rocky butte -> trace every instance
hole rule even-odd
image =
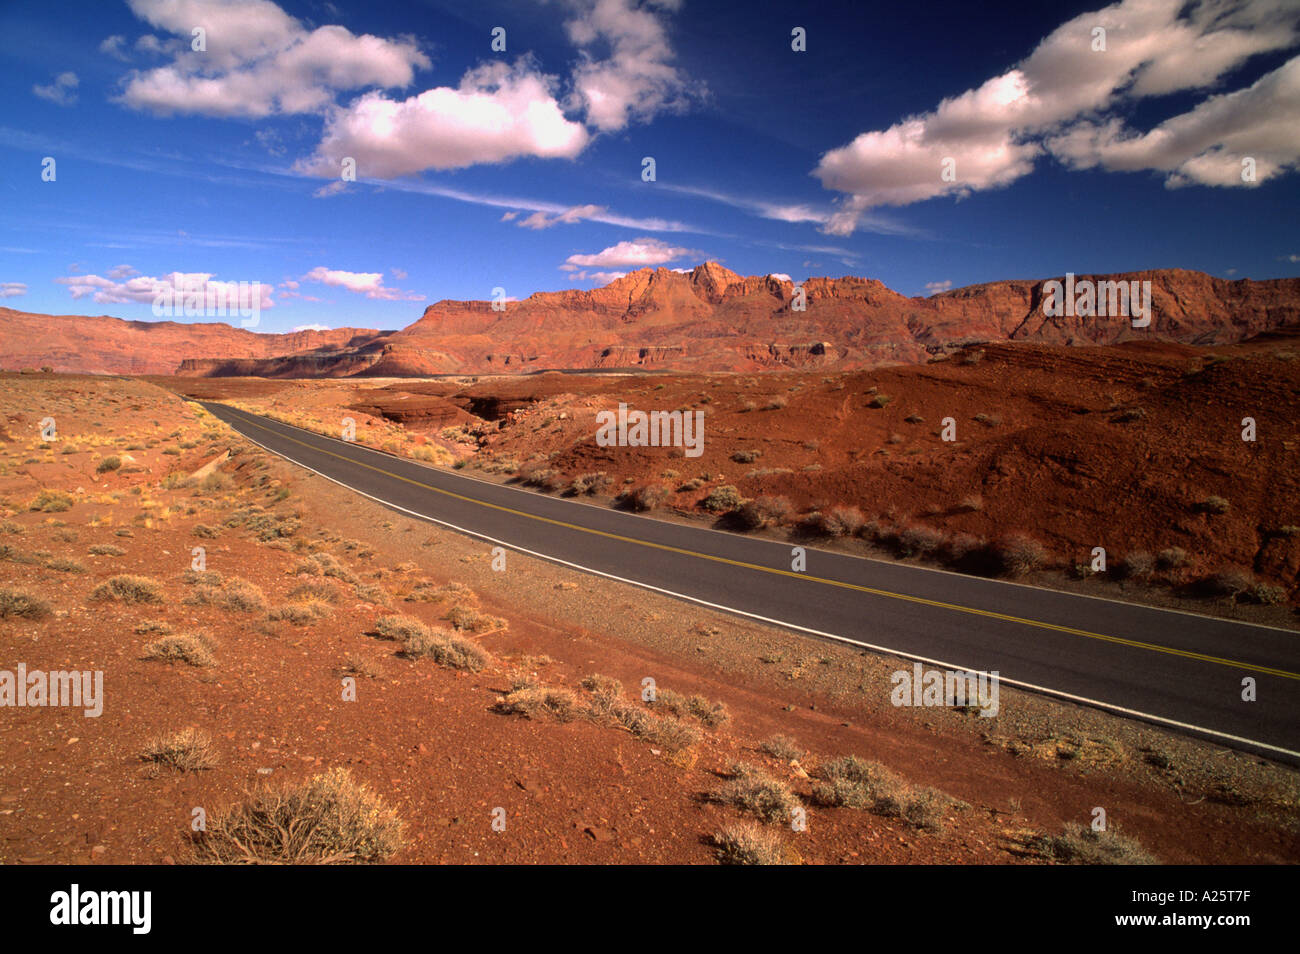
[[[922,361],[973,343],[1008,340],[1067,345],[1101,344],[1150,339],[1203,345],[1229,343],[1300,320],[1300,278],[1228,281],[1195,271],[1172,269],[1105,275],[1076,275],[1075,280],[1151,282],[1151,324],[1137,329],[1121,317],[1044,314],[1043,304],[1045,279],[998,281],[916,298],[905,297],[876,280],[856,277],[807,279],[803,284],[807,309],[795,309],[795,285],[773,276],[741,276],[712,261],[684,273],[662,268],[637,270],[599,289],[535,293],[496,312],[489,301],[441,301],[428,307],[418,320],[397,332],[354,329],[276,335],[255,333],[215,323],[129,322],[107,317],[41,316],[0,309],[0,349],[5,367],[52,365],[56,370],[199,375],[255,375],[271,377],[416,376],[437,373],[516,373],[551,368],[657,368],[696,371],[745,371],[810,368],[856,368]]]

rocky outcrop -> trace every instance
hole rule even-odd
[[[1076,281],[1124,280],[1151,283],[1152,321],[1143,329],[1120,317],[1045,315],[1044,280],[1011,280],[971,286],[920,299],[899,295],[877,280],[856,277],[808,279],[799,298],[794,285],[774,276],[741,276],[712,261],[690,271],[642,268],[599,289],[536,293],[497,312],[487,301],[442,301],[428,307],[418,320],[396,333],[349,329],[264,336],[226,325],[125,322],[116,319],[32,316],[0,309],[0,331],[8,366],[51,364],[58,370],[290,377],[335,376],[418,376],[445,373],[525,373],[541,369],[639,367],[704,371],[739,371],[815,367],[851,368],[919,361],[978,342],[1012,340],[1071,345],[1147,340],[1202,344],[1229,343],[1300,320],[1300,279],[1226,281],[1198,272],[1174,269],[1105,276],[1078,275]]]

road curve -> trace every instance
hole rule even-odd
[[[933,668],[999,672],[1001,682],[1100,707],[1300,765],[1300,633],[808,548],[803,572],[792,571],[792,544],[673,523],[526,491],[426,466],[219,404],[203,402],[205,408],[252,441],[290,461],[393,508],[515,550],[702,604],[797,630],[920,661]],[[1257,701],[1242,700],[1244,678],[1256,679]]]

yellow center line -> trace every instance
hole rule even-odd
[[[563,528],[618,541],[737,567],[851,590],[872,595],[1078,636],[1133,648],[1168,654],[1194,660],[1296,680],[1300,680],[1300,674],[1288,671],[1136,640],[1096,633],[1076,628],[895,592],[737,560],[591,528],[481,500],[422,482],[307,443],[262,425],[246,413],[223,405],[234,414],[243,414],[246,423],[311,450],[454,499]]]

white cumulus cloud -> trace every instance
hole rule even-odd
[[[1296,157],[1294,134],[1265,135],[1257,122],[1243,121],[1229,142],[1216,142],[1207,127],[1225,110],[1210,100],[1168,128],[1154,130],[1145,143],[1106,112],[1143,98],[1206,89],[1256,54],[1282,50],[1296,43],[1300,7],[1271,0],[1123,0],[1090,13],[1081,14],[1053,31],[1016,67],[938,105],[933,111],[905,118],[887,129],[865,132],[847,144],[824,154],[813,172],[826,188],[846,194],[838,212],[823,229],[833,234],[851,234],[863,213],[874,207],[906,205],[945,194],[960,195],[1006,185],[1029,173],[1047,150],[1075,165],[1165,169],[1176,173],[1175,183],[1240,184],[1222,171],[1237,150],[1247,147],[1268,155],[1270,170]],[[1255,116],[1271,107],[1292,118],[1293,79],[1284,67],[1275,81],[1261,80],[1240,100]],[[1105,30],[1105,50],[1093,49],[1095,29]],[[950,179],[941,176],[946,160],[952,160]]]

